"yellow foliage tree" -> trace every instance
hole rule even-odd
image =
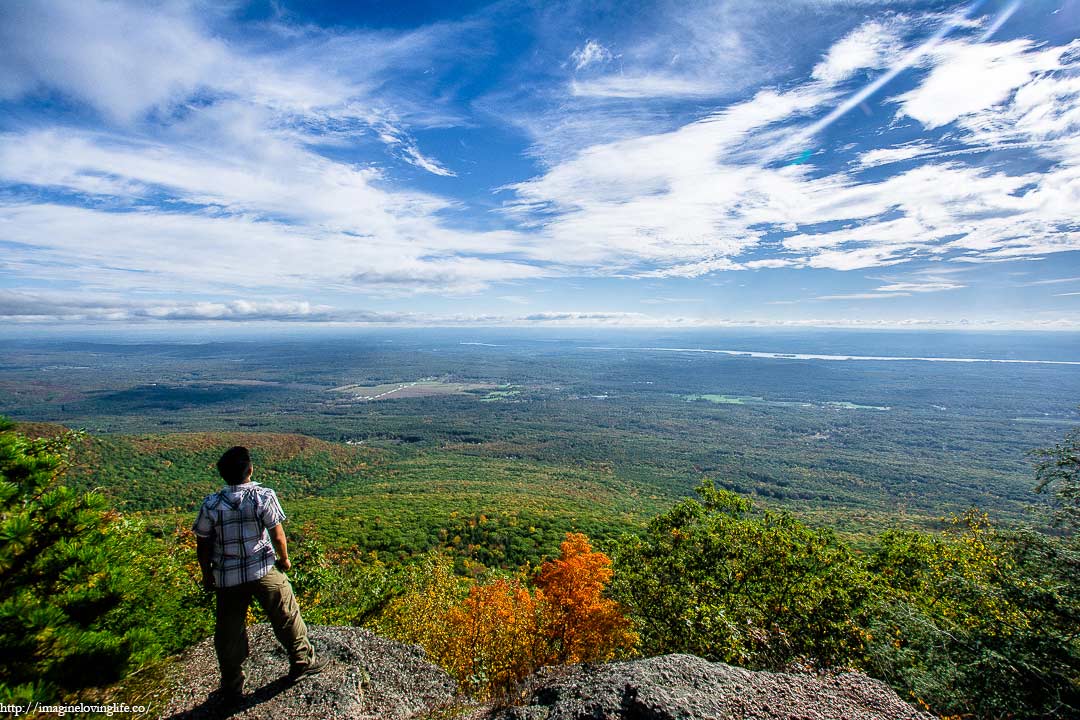
[[[453,574],[453,561],[446,555],[429,555],[419,569],[420,574],[411,584],[411,588],[388,605],[376,622],[378,629],[385,635],[401,641],[420,645],[434,661],[445,667],[446,659],[451,655],[456,639],[447,621],[450,610],[460,601],[464,581]]]

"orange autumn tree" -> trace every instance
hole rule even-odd
[[[546,638],[541,626],[543,615],[540,593],[532,592],[518,580],[499,579],[487,584],[470,586],[468,597],[460,604],[450,609],[445,618],[449,636],[453,639],[442,659],[442,665],[458,678],[461,685],[469,690],[483,694],[490,691],[506,689],[541,666],[548,654],[545,644]]]
[[[551,660],[555,663],[576,663],[611,659],[636,643],[637,638],[618,603],[602,595],[613,574],[611,560],[604,553],[592,550],[587,535],[569,532],[561,545],[561,557],[543,563],[535,581],[537,590],[544,598],[545,614],[543,630],[549,641]]]
[[[631,649],[638,639],[618,604],[602,595],[612,576],[611,560],[601,552],[593,551],[585,534],[568,533],[561,547],[561,557],[542,563],[531,589],[523,577],[470,584],[466,598],[453,595],[456,584],[449,576],[449,558],[434,562],[436,573],[392,603],[378,624],[381,630],[392,637],[421,645],[434,660],[456,677],[462,688],[481,696],[509,690],[516,683],[544,665],[611,659]]]

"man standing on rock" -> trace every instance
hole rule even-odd
[[[251,481],[253,470],[249,450],[235,445],[223,454],[216,465],[227,486],[204,499],[193,529],[197,537],[197,553],[205,588],[217,590],[215,646],[221,674],[221,693],[228,699],[238,699],[243,693],[245,676],[241,666],[249,654],[246,617],[252,598],[256,599],[268,616],[276,637],[288,654],[290,662],[289,680],[295,682],[323,671],[327,659],[316,657],[290,583],[284,572],[291,568],[282,522],[285,515],[274,491]]]

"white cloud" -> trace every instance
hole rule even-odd
[[[511,186],[517,198],[510,208],[536,219],[552,253],[573,246],[573,263],[641,277],[692,277],[724,270],[794,267],[853,270],[902,264],[916,258],[936,257],[971,263],[1023,258],[1080,249],[1073,211],[1080,201],[1080,117],[1080,85],[1073,76],[1056,73],[1074,53],[1072,45],[1046,48],[1022,40],[977,47],[969,39],[919,45],[931,67],[923,84],[904,97],[905,109],[921,113],[921,97],[936,97],[949,63],[958,60],[1003,71],[991,94],[959,98],[928,122],[956,123],[963,132],[953,137],[977,145],[941,151],[927,139],[862,153],[852,172],[813,173],[809,163],[794,166],[763,162],[822,123],[807,117],[827,111],[838,93],[829,83],[811,82],[784,92],[760,92],[749,100],[676,130],[591,146],[537,178]],[[989,142],[1052,140],[1043,153],[1067,161],[1047,170],[1020,174],[997,163],[970,164],[953,159],[965,152],[985,151]],[[740,262],[743,253],[758,246],[771,233],[781,234],[779,256]],[[914,166],[869,183],[859,174],[863,169],[902,160],[910,160]],[[914,292],[948,289],[960,285],[942,282],[902,288]],[[871,45],[879,26],[848,35]],[[835,75],[819,66],[819,77]],[[829,57],[843,58],[850,49]]]
[[[604,64],[611,61],[614,57],[611,51],[605,46],[594,40],[590,39],[582,47],[578,48],[571,54],[570,58],[573,63],[576,70],[581,70],[591,65]]]
[[[907,281],[902,281],[894,282],[877,288],[877,292],[884,293],[919,293],[938,292],[965,288],[966,286],[962,284],[945,280],[926,280],[917,282]]]
[[[635,324],[645,321],[656,321],[647,314],[628,312],[614,311],[610,312],[596,311],[583,312],[573,311],[536,312],[525,316],[521,319],[529,322],[554,323],[560,324],[585,322],[594,323]]]
[[[874,300],[911,297],[916,294],[938,292],[961,289],[967,286],[935,275],[931,274],[924,277],[914,277],[910,279],[892,281],[878,287],[871,292],[822,295],[811,299],[820,301]]]
[[[473,292],[493,283],[544,276],[544,269],[499,258],[459,257],[439,251],[434,245],[455,245],[454,238],[432,238],[424,245],[411,238],[372,238],[311,226],[298,226],[240,215],[197,214],[151,210],[115,212],[38,203],[34,205],[0,206],[0,237],[11,244],[3,259],[7,270],[25,278],[76,283],[86,288],[127,289],[155,292],[189,292],[218,293],[236,288],[261,291],[278,287],[297,291],[306,287],[333,288],[376,294]],[[479,236],[469,236],[464,244],[479,242]]]
[[[915,141],[894,147],[878,148],[864,152],[859,156],[858,161],[862,167],[872,167],[909,160],[934,153],[937,149],[926,141]]]
[[[404,149],[406,161],[426,171],[436,175],[447,177],[455,177],[456,173],[444,167],[436,160],[425,155],[414,145],[409,145]]]
[[[878,300],[909,296],[911,293],[899,292],[891,293],[856,293],[818,296],[812,299],[822,301],[861,300]]]
[[[527,238],[509,231],[474,232],[449,228],[437,214],[456,205],[442,197],[395,187],[384,168],[329,158],[316,149],[375,135],[404,161],[440,176],[455,174],[421,150],[396,113],[380,107],[377,92],[387,68],[411,66],[454,51],[453,27],[434,26],[402,35],[332,32],[308,28],[265,27],[274,50],[224,41],[209,29],[213,14],[182,2],[149,5],[52,1],[14,7],[18,22],[0,22],[0,81],[0,96],[14,98],[43,89],[58,90],[99,110],[113,129],[94,132],[70,127],[33,127],[0,135],[0,182],[81,195],[65,200],[92,207],[4,200],[0,208],[0,240],[23,244],[5,258],[5,267],[23,277],[128,288],[149,282],[178,289],[218,284],[248,287],[331,282],[356,288],[353,278],[366,277],[361,292],[471,292],[493,282],[543,275],[544,271],[518,262],[484,259],[490,255],[528,252]],[[386,279],[401,277],[398,289]]]
[[[333,319],[335,315],[334,309],[324,305],[314,305],[306,301],[270,300],[192,301],[133,301],[128,299],[106,296],[91,298],[53,293],[36,293],[0,291],[0,317],[7,321],[24,322],[54,321],[65,322],[98,321],[127,322],[175,320],[204,321],[250,321],[257,320],[318,322]]]
[[[691,266],[673,273],[695,274],[695,263],[721,262],[730,268],[730,262],[719,258],[734,255],[756,243],[762,232],[750,229],[745,217],[758,214],[774,216],[782,213],[760,204],[794,189],[790,199],[797,203],[799,169],[764,170],[750,165],[726,164],[739,155],[753,155],[756,144],[752,133],[817,106],[832,96],[827,90],[815,86],[786,93],[763,91],[750,100],[673,132],[592,147],[535,179],[511,186],[516,196],[509,209],[530,215],[541,209],[552,216],[544,220],[542,234],[548,242],[537,250],[575,264],[606,264],[614,270],[644,262]],[[667,273],[667,266],[656,272]]]
[[[0,97],[10,99],[41,91],[56,91],[87,104],[130,133],[216,127],[221,122],[234,122],[239,133],[269,133],[299,141],[333,142],[327,135],[358,135],[385,122],[385,99],[400,100],[384,83],[390,70],[405,70],[455,53],[463,28],[445,24],[401,34],[323,31],[312,27],[291,28],[270,24],[262,26],[268,43],[258,45],[234,38],[227,41],[210,26],[216,17],[211,9],[180,1],[152,5],[94,0],[45,0],[12,8],[0,25]],[[431,168],[440,168],[397,123],[395,130],[415,161],[422,158]],[[437,112],[433,107],[397,102],[419,117]]]
[[[825,250],[810,256],[807,262],[807,267],[845,271],[901,264],[910,260],[914,254],[910,251],[916,246],[908,245],[897,247],[874,247],[837,250]]]
[[[575,96],[593,98],[641,99],[671,97],[705,97],[715,93],[715,85],[707,81],[668,74],[651,73],[636,75],[612,75],[585,81],[573,80],[570,85],[571,93]]]
[[[793,267],[800,267],[804,264],[801,260],[786,258],[773,258],[751,261],[741,264],[746,269],[754,270],[757,269],[771,269]]]
[[[720,271],[744,269],[741,265],[724,257],[692,263],[638,273],[636,277],[645,278],[667,278],[672,277],[691,278],[698,277]]]
[[[898,29],[896,22],[886,24],[878,21],[871,21],[864,24],[831,46],[823,59],[812,71],[812,78],[831,83],[838,83],[848,79],[859,70],[878,69],[889,66],[901,52],[901,46],[897,39]]]
[[[956,123],[966,134],[965,140],[971,145],[992,148],[1032,148],[1041,157],[1074,165],[1080,161],[1080,47],[1079,39],[1067,45],[1035,52],[1040,70],[1012,94],[1008,100],[958,118]]]
[[[931,53],[934,65],[929,75],[917,88],[894,99],[900,106],[900,115],[914,118],[930,129],[951,123],[964,116],[975,114],[1007,100],[1012,92],[1031,81],[1037,73],[1059,69],[1066,46],[1038,51],[1031,40],[1014,40],[1000,43],[976,43],[953,41],[940,43]]]
[[[390,148],[400,151],[399,157],[406,162],[436,175],[447,177],[456,177],[456,173],[446,168],[436,160],[423,154],[414,139],[400,127],[383,118],[372,124],[380,140]]]
[[[131,121],[150,107],[196,92],[208,76],[227,72],[231,63],[230,53],[224,43],[205,34],[179,6],[165,3],[155,8],[139,8],[119,3],[104,3],[97,0],[45,1],[32,3],[15,3],[5,7],[0,37],[0,97],[14,100],[25,93],[54,88],[87,102],[116,120]]]

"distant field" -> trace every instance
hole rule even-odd
[[[719,394],[684,395],[686,401],[705,401],[717,404],[740,405],[759,405],[777,407],[814,407],[816,403],[801,401],[779,400],[771,400],[758,396],[732,396]]]
[[[745,404],[749,402],[765,402],[765,399],[761,397],[744,397],[730,396],[719,394],[700,394],[698,395],[688,395],[683,397],[688,401],[695,401],[702,400],[719,404]]]
[[[494,391],[497,386],[481,383],[459,383],[434,380],[420,380],[412,382],[371,385],[351,384],[333,388],[333,391],[349,395],[355,400],[365,401],[386,400],[472,393],[489,390]]]

